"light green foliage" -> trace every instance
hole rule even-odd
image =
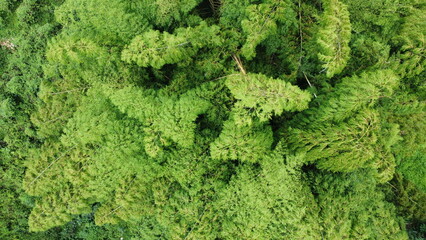
[[[132,37],[146,29],[148,22],[146,18],[146,14],[141,13],[141,9],[138,9],[139,6],[132,8],[133,3],[122,0],[115,0],[106,2],[101,0],[91,0],[87,1],[83,0],[66,0],[62,5],[55,10],[55,16],[57,21],[69,31],[76,35],[82,37],[89,37],[96,42],[121,44],[129,41]]]
[[[295,151],[307,151],[306,162],[317,161],[318,167],[334,171],[351,171],[369,164],[373,163],[372,167],[378,169],[378,177],[382,181],[387,181],[391,179],[395,168],[395,160],[391,153],[390,147],[396,143],[398,134],[394,130],[393,139],[386,135],[378,137],[378,135],[386,130],[385,126],[381,126],[379,113],[364,109],[368,107],[373,108],[379,99],[388,96],[392,96],[395,87],[398,83],[398,79],[392,71],[386,70],[379,70],[374,72],[366,72],[358,76],[343,79],[341,83],[337,84],[334,91],[324,96],[318,97],[317,101],[320,105],[315,108],[311,108],[297,115],[290,124],[290,129],[285,134],[289,148]]]
[[[226,81],[226,85],[231,91],[235,98],[239,100],[235,106],[246,109],[249,114],[263,122],[269,120],[272,115],[279,115],[283,113],[283,111],[301,111],[307,108],[311,97],[309,93],[301,90],[296,86],[294,86],[282,80],[270,78],[261,74],[235,74],[228,77]]]
[[[155,115],[155,111],[158,109],[154,107],[156,96],[156,92],[152,90],[148,90],[140,89],[133,87],[128,87],[121,89],[116,89],[106,86],[104,90],[105,94],[109,97],[112,103],[117,106],[120,111],[128,114],[129,117],[135,118],[143,122],[150,118],[150,116]]]
[[[70,220],[72,214],[90,213],[92,204],[108,200],[119,185],[119,180],[133,173],[129,170],[151,172],[154,165],[141,163],[147,158],[141,147],[141,140],[137,134],[143,132],[134,120],[126,119],[118,120],[121,115],[108,100],[98,90],[92,90],[70,120],[64,130],[60,144],[50,144],[41,149],[40,153],[33,154],[35,160],[28,162],[36,165],[29,165],[24,185],[28,192],[39,197],[38,205],[40,209],[33,212],[34,217],[30,221],[30,228],[34,231],[45,230],[53,226],[61,225]],[[47,149],[52,146],[63,150]],[[40,214],[44,211],[50,212],[46,215]],[[65,202],[67,207],[62,208]],[[55,216],[62,216],[57,218],[51,218]],[[62,175],[56,175],[61,171]],[[103,175],[97,176],[97,172]]]
[[[31,115],[31,120],[35,127],[37,127],[39,138],[48,138],[54,136],[58,137],[62,132],[64,126],[68,120],[68,119],[72,117],[73,112],[81,100],[80,98],[88,88],[86,84],[75,81],[64,81],[61,79],[54,81],[44,81],[40,84],[39,97],[43,102],[38,107],[37,111]]]
[[[251,5],[246,8],[246,14],[248,18],[240,22],[243,30],[247,35],[247,39],[241,50],[243,56],[250,60],[251,59],[256,56],[256,46],[267,38],[267,36],[274,33],[278,30],[273,16],[281,14],[279,10],[281,6],[269,4],[259,4],[257,5]]]
[[[176,63],[190,57],[192,55],[196,52],[189,46],[190,42],[183,36],[175,36],[168,33],[162,33],[152,30],[150,31],[138,36],[134,39],[132,41],[128,48],[123,51],[122,58],[124,61],[133,62],[142,67],[152,66],[159,69],[166,64]]]
[[[377,143],[374,147],[375,155],[371,165],[372,168],[376,170],[376,181],[381,184],[389,182],[393,178],[395,174],[397,164],[397,160],[394,154],[394,148],[400,143],[401,139],[400,133],[400,129],[398,124],[392,124],[386,123],[382,120],[380,124],[380,131],[377,131]]]
[[[226,189],[219,194],[219,214],[223,217],[221,238],[226,239],[278,239],[282,238],[291,239],[316,239],[320,238],[320,227],[318,223],[318,209],[313,197],[306,185],[301,182],[302,176],[300,172],[283,163],[283,159],[276,155],[265,154],[262,160],[262,170],[257,170],[249,165],[243,165],[239,168]]]
[[[145,146],[149,155],[154,157],[161,151],[161,147],[170,145],[172,141],[183,147],[190,147],[194,142],[194,131],[196,126],[194,122],[199,115],[205,112],[210,107],[210,103],[196,95],[196,91],[191,90],[179,97],[173,96],[168,96],[163,93],[157,93],[134,88],[126,88],[116,91],[109,89],[112,103],[116,105],[122,112],[127,113],[130,117],[134,117],[138,119],[144,127],[145,134]]]
[[[243,35],[238,38],[234,35],[228,40],[242,42],[241,55],[251,61],[257,54],[256,48],[261,44],[268,48],[274,49],[275,46],[264,43],[271,39],[274,44],[280,44],[278,41],[284,42],[284,46],[288,47],[287,41],[282,38],[284,38],[283,34],[288,34],[290,28],[294,28],[297,23],[295,19],[296,14],[292,6],[292,2],[288,0],[285,1],[269,0],[261,2],[249,1],[243,1],[227,0],[222,3],[221,15],[220,22],[233,27],[232,31],[240,32],[241,28],[243,31]],[[281,52],[277,51],[277,54],[283,54],[282,49]],[[275,38],[279,38],[277,42]]]
[[[422,67],[418,61],[422,61],[422,57],[413,52],[421,52],[423,28],[420,26],[425,22],[421,19],[423,8],[419,1],[380,0],[367,2],[355,0],[341,0],[347,6],[353,31],[351,43],[351,57],[343,74],[354,73],[367,69],[386,68],[392,68],[394,72],[403,77],[406,74],[410,74],[410,78],[421,72]]]
[[[242,55],[249,59],[255,58],[255,49],[258,44],[264,40],[271,33],[275,32],[277,27],[274,21],[270,19],[272,14],[276,11],[276,6],[271,6],[267,4],[261,4],[257,5],[249,5],[246,9],[248,20],[243,20],[241,23],[243,30],[248,35],[247,42],[241,49]]]
[[[47,142],[44,146],[39,149],[32,151],[30,156],[34,159],[32,161],[28,161],[27,166],[28,170],[26,172],[23,184],[23,188],[31,195],[46,195],[52,192],[59,187],[65,183],[58,181],[43,181],[43,179],[53,179],[58,178],[58,174],[62,169],[64,165],[63,163],[70,149],[68,151],[61,149],[61,145]]]
[[[257,162],[266,154],[271,150],[272,140],[272,129],[267,125],[263,123],[255,122],[248,126],[239,126],[232,117],[224,123],[223,130],[219,136],[210,146],[212,158],[224,160],[238,160],[250,162]]]
[[[167,231],[163,231],[166,239],[177,239],[181,238],[194,239],[198,239],[202,238],[213,239],[219,233],[218,224],[214,221],[217,217],[214,213],[214,209],[212,205],[216,197],[215,194],[226,182],[226,172],[222,171],[227,168],[221,162],[215,161],[203,154],[203,150],[198,146],[194,146],[193,148],[181,151],[176,151],[166,157],[167,161],[166,167],[169,171],[164,173],[164,177],[158,179],[152,185],[153,195],[156,208],[155,207],[156,218],[158,222]]]
[[[165,0],[155,0],[148,2],[152,2],[156,9],[154,19],[155,17],[155,23],[161,26],[169,26],[176,22],[184,21],[188,14],[195,6],[201,2],[200,0],[171,0],[173,1]]]
[[[425,70],[426,60],[426,14],[426,7],[422,6],[424,7],[418,8],[414,8],[410,9],[410,15],[404,18],[404,24],[402,25],[402,29],[399,35],[396,36],[397,41],[402,45],[400,54],[399,59],[400,57],[399,65],[395,67],[398,69],[400,74],[404,76],[411,77],[419,74]]]
[[[187,94],[183,94],[178,100],[171,98],[166,100],[161,98],[159,100],[162,106],[161,112],[162,120],[159,119],[153,123],[152,128],[161,131],[166,136],[170,137],[170,139],[184,147],[191,146],[194,142],[195,137],[194,135],[194,131],[196,127],[195,121],[198,116],[206,112],[211,105],[208,101],[202,99],[193,92],[189,91]]]
[[[378,120],[375,112],[366,111],[354,116],[354,117],[346,123],[342,123],[337,125],[328,125],[324,124],[322,128],[305,130],[299,129],[292,129],[291,127],[285,135],[289,144],[289,148],[297,152],[306,152],[306,161],[310,162],[317,161],[318,168],[333,171],[338,171],[349,172],[364,166],[366,162],[374,157],[375,153],[374,147],[377,143]]]
[[[70,197],[64,194],[52,194],[45,197],[43,201],[37,202],[30,215],[28,221],[31,231],[44,231],[48,229],[53,227],[62,225],[72,220],[71,214],[67,213],[66,207],[69,200],[71,200]]]
[[[82,38],[77,39],[72,37],[61,37],[63,38],[54,39],[49,45],[46,56],[50,63],[45,69],[46,74],[52,76],[56,76],[58,71],[66,80],[71,79],[85,85],[93,84],[97,82],[118,82],[122,81],[123,76],[130,77],[128,72],[129,70],[119,62],[119,54],[113,50],[101,46],[90,40]],[[80,71],[74,71],[77,67]]]
[[[157,30],[151,30],[146,32],[142,35],[138,35],[122,53],[122,59],[129,63],[133,62],[142,67],[151,66],[158,69],[167,64],[177,63],[188,59],[195,54],[196,54],[198,49],[205,46],[209,47],[220,44],[220,39],[216,36],[219,30],[216,26],[208,27],[203,21],[200,25],[194,28],[178,29],[176,31],[176,36],[166,32],[161,33]]]
[[[219,162],[213,161],[203,154],[199,146],[195,146],[191,149],[188,149],[166,153],[163,166],[169,171],[161,171],[154,179],[152,170],[122,179],[113,199],[103,204],[96,212],[95,219],[98,224],[116,223],[121,219],[136,225],[134,229],[139,231],[138,236],[147,239],[158,239],[160,235],[164,238],[179,238],[196,239],[216,236],[217,226],[211,223],[212,215],[212,204],[211,199],[216,188],[223,185],[220,180],[223,168]]]
[[[331,122],[336,123],[346,120],[362,108],[368,106],[373,106],[379,99],[387,96],[391,96],[395,88],[398,84],[398,77],[390,70],[379,70],[372,72],[365,72],[358,76],[353,76],[349,78],[345,78],[335,87],[334,91],[326,95],[318,97],[317,101],[320,106],[311,108],[303,112],[293,120],[295,126],[308,127],[317,123]]]
[[[320,61],[324,62],[323,66],[326,70],[327,77],[332,77],[336,74],[339,74],[345,67],[350,56],[350,51],[349,42],[351,38],[351,26],[349,18],[349,14],[346,5],[337,0],[324,0],[323,5],[324,11],[320,20],[320,28],[317,34],[317,41],[319,49],[318,57]]]
[[[424,47],[424,3],[420,0],[330,0],[316,1],[282,0],[59,0],[2,0],[0,7],[0,239],[85,239],[89,240],[108,239],[296,239],[398,239],[417,238],[424,233],[425,208],[426,98]]]
[[[141,220],[143,216],[150,215],[153,213],[152,196],[151,190],[147,183],[152,179],[146,174],[142,174],[139,176],[127,176],[120,180],[120,185],[116,190],[115,196],[112,201],[104,203],[96,212],[95,217],[96,223],[100,225],[107,223],[117,224],[121,219],[129,222],[136,223]]]

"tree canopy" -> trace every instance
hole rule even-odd
[[[425,58],[426,4],[421,0],[307,0],[59,0],[1,0],[0,5],[0,224],[0,239],[213,239],[417,239],[426,239],[426,64]]]

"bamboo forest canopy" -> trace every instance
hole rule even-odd
[[[257,239],[398,239],[425,239],[426,225],[426,0],[85,0],[0,0],[0,239]]]

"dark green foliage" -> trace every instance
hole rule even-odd
[[[323,173],[318,175],[314,181],[314,191],[316,194],[318,204],[321,210],[319,213],[321,224],[323,228],[322,236],[327,239],[408,239],[407,234],[404,230],[402,218],[396,216],[395,207],[384,200],[384,195],[380,190],[376,189],[376,184],[371,176],[369,172],[361,171],[348,174],[331,175]]]
[[[425,232],[426,151],[425,18],[425,3],[420,0],[330,0],[312,1],[290,0],[59,0],[2,0],[0,7],[0,239],[187,239],[409,239],[421,239]]]
[[[416,185],[403,178],[400,174],[396,174],[395,177],[389,184],[392,188],[390,189],[392,192],[391,196],[393,201],[397,202],[397,208],[402,216],[413,221],[415,223],[420,223],[426,221],[426,192],[416,187]]]
[[[415,97],[414,95],[403,92],[399,96],[385,106],[388,106],[384,109],[390,114],[389,121],[399,125],[401,141],[393,148],[396,159],[400,162],[397,171],[399,172],[409,181],[417,185],[417,187],[426,192],[426,187],[424,179],[424,175],[426,170],[425,160],[426,152],[426,137],[425,133],[426,127],[426,121],[424,120],[426,115],[424,99]]]
[[[426,185],[424,181],[424,177],[426,173],[426,163],[425,165],[426,159],[425,151],[424,148],[422,152],[421,150],[415,152],[409,158],[401,160],[401,164],[399,168],[400,172],[409,180],[411,181],[419,187],[422,191],[426,192]]]

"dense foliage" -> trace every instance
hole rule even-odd
[[[426,231],[426,2],[422,0],[261,0],[0,0],[0,239],[342,239],[425,239]]]

